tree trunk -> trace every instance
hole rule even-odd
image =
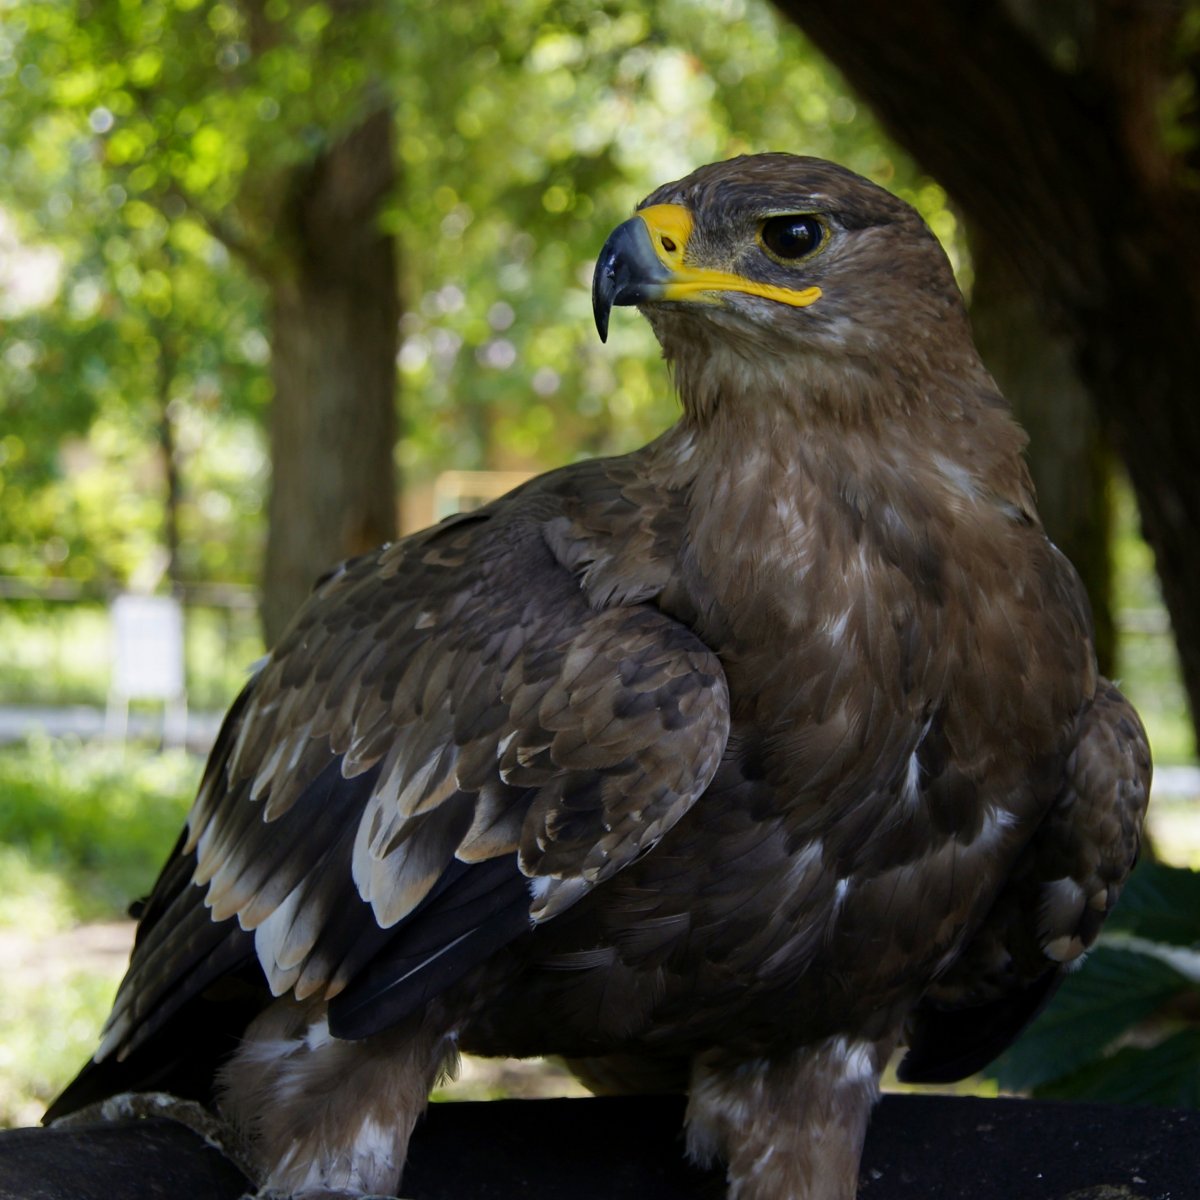
[[[1114,667],[1115,633],[1112,605],[1112,508],[1110,492],[1110,458],[1089,393],[1078,380],[1068,339],[1050,329],[1018,276],[984,236],[973,232],[970,238],[974,273],[970,315],[977,344],[984,360],[1031,438],[1027,455],[1037,492],[1039,512],[1049,536],[1074,564],[1085,585],[1093,609],[1097,655],[1102,672],[1110,675]]]
[[[166,555],[165,573],[173,592],[177,592],[182,582],[180,571],[180,531],[179,522],[183,491],[175,432],[175,420],[171,406],[171,393],[177,362],[174,345],[170,335],[160,328],[158,332],[158,352],[156,370],[157,431],[164,476],[163,521],[163,542]]]
[[[386,108],[371,115],[350,134],[294,173],[279,235],[287,267],[270,278],[273,325],[272,366],[275,393],[269,424],[272,469],[262,614],[266,644],[272,645],[317,578],[336,563],[396,536],[396,480],[393,455],[397,426],[395,395],[399,310],[395,241],[377,226],[379,205],[395,186],[392,115]]]
[[[1159,112],[1170,23],[1179,21],[1180,6],[1137,0],[1100,0],[1093,5],[1084,65],[1072,73],[1053,64],[998,0],[956,3],[951,0],[856,0],[838,5],[824,0],[776,0],[777,4],[839,68],[892,134],[942,185],[1018,274],[1044,320],[1062,328],[1111,444],[1127,466],[1172,620],[1194,723],[1200,711],[1200,557],[1195,552],[1195,531],[1200,528],[1200,490],[1194,483],[1200,454],[1200,197],[1168,158],[1149,115]]]

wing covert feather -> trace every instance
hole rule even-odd
[[[1094,942],[1136,862],[1151,779],[1151,762],[1147,738],[1136,712],[1115,686],[1101,678],[1095,695],[1080,719],[1076,741],[1067,758],[1059,797],[1030,842],[985,921],[956,962],[928,992],[909,1020],[909,1050],[900,1068],[900,1078],[913,1082],[948,1082],[978,1071],[1012,1042],[1052,996],[1064,974]]]
[[[723,754],[729,730],[728,691],[719,660],[690,630],[643,602],[595,610],[534,520],[517,521],[502,504],[455,520],[338,568],[322,581],[249,688],[197,795],[181,855],[196,857],[192,903],[208,905],[213,922],[236,916],[228,928],[253,930],[255,949],[272,991],[332,996],[347,987],[400,928],[430,918],[422,903],[445,879],[507,854],[524,877],[524,919],[492,920],[492,942],[471,935],[470,913],[455,912],[456,938],[490,953],[496,937],[549,919],[651,847],[705,790]],[[119,1044],[175,985],[172,939],[158,936],[134,962],[111,1020]],[[431,928],[400,940],[426,951]],[[506,884],[504,912],[520,908]],[[478,905],[500,891],[480,887]]]

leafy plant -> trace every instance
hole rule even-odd
[[[1037,1097],[1200,1107],[1200,872],[1148,862],[1132,875],[1119,905],[1082,968],[1067,979],[1048,1008],[990,1071],[1003,1089],[1028,1092]]]

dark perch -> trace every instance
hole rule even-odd
[[[870,1127],[861,1171],[861,1200],[1194,1200],[1200,1196],[1200,1112],[1047,1102],[899,1095],[884,1098]],[[402,1193],[411,1200],[498,1200],[535,1195],[541,1200],[705,1200],[722,1196],[723,1175],[690,1168],[681,1157],[682,1099],[671,1097],[491,1102],[434,1105],[416,1132]],[[247,1185],[240,1171],[189,1130],[164,1119],[62,1129],[21,1129],[0,1133],[0,1200],[237,1200]]]

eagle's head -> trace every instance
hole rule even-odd
[[[685,407],[698,415],[732,396],[798,391],[841,408],[881,393],[914,402],[913,389],[936,377],[980,370],[961,298],[944,251],[913,207],[853,172],[820,159],[775,153],[738,158],[700,168],[682,180],[661,186],[640,205],[635,216],[614,230],[601,252],[593,281],[593,307],[600,335],[604,339],[613,305],[637,305],[647,316],[675,372]]]

